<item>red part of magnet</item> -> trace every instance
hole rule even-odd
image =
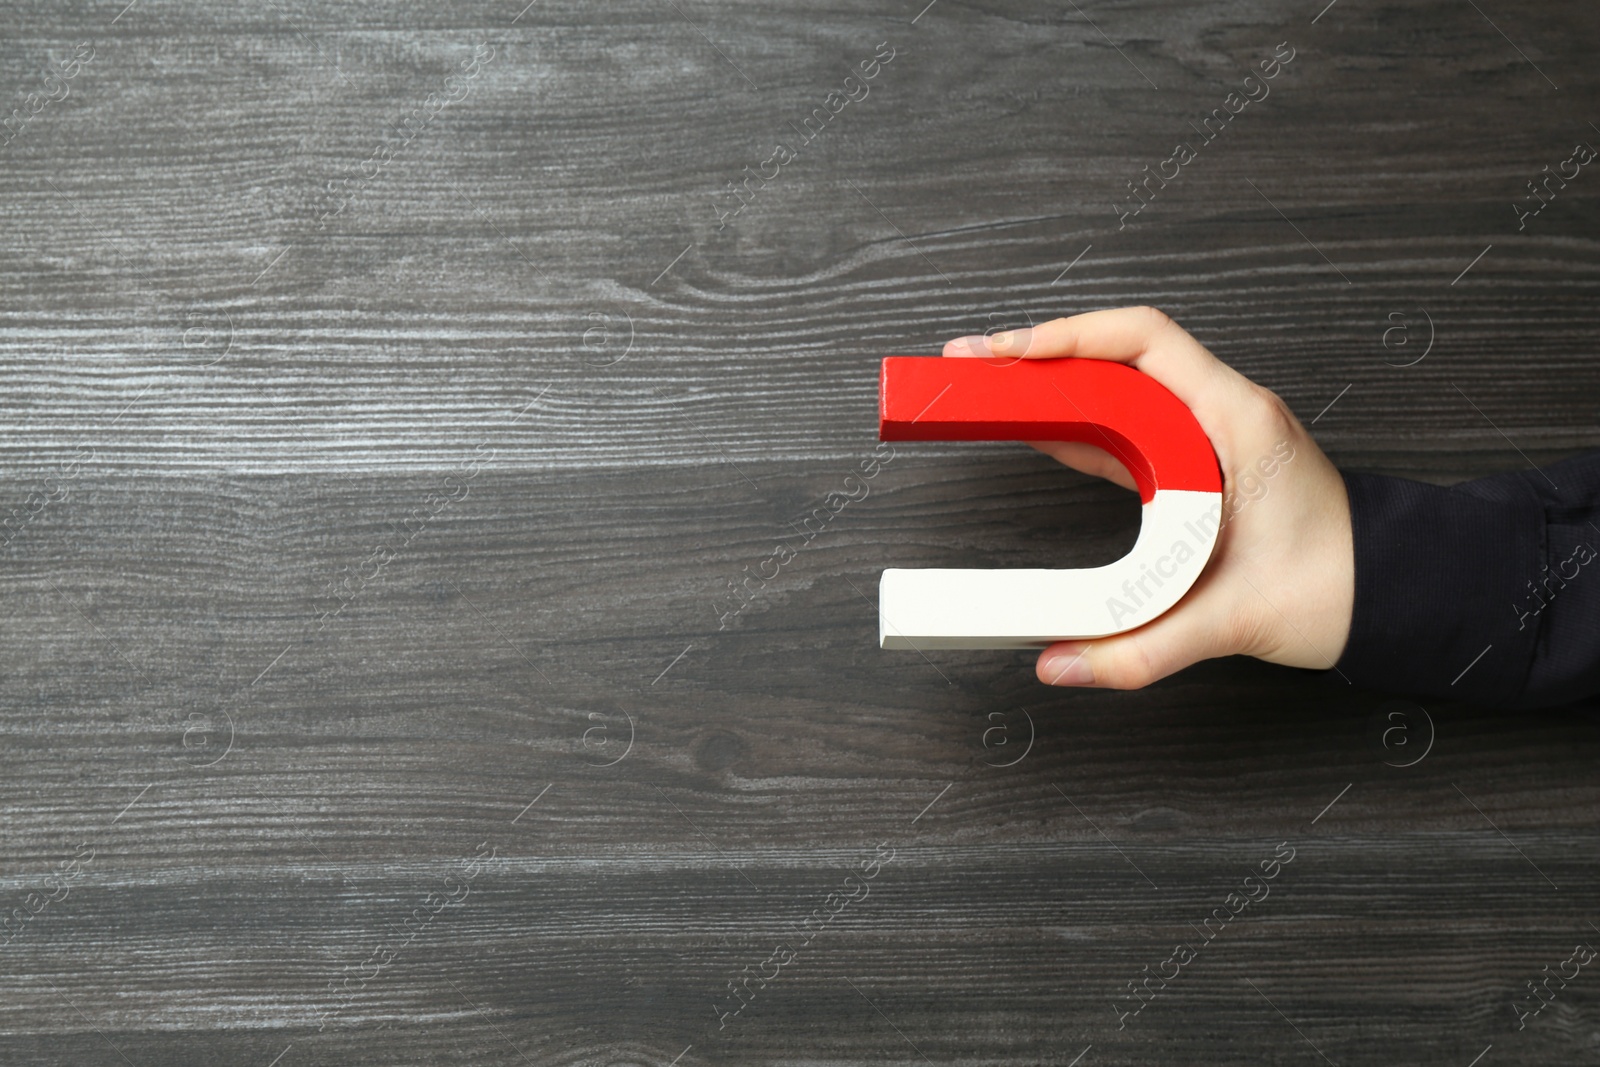
[[[896,356],[883,359],[880,383],[880,439],[888,441],[941,440],[1075,441],[1094,445],[1118,458],[1134,477],[1142,501],[1149,504],[1158,489],[1221,493],[1222,481],[1215,453],[1207,436],[1188,407],[1156,380],[1126,364],[1084,358],[1020,359],[1003,365],[983,358]]]

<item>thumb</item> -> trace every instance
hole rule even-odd
[[[1131,631],[1093,640],[1058,642],[1043,650],[1035,666],[1038,679],[1047,685],[1096,687],[1122,690],[1141,688],[1204,659],[1233,653],[1224,635],[1232,630],[1222,612],[1210,609],[1213,605],[1186,601],[1148,624]],[[1190,598],[1200,591],[1192,590]]]

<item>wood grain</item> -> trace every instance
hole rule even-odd
[[[1586,170],[1520,232],[1511,205],[1590,128],[1596,11],[1572,5],[1152,3],[838,6],[686,3],[261,6],[142,2],[8,7],[0,86],[18,108],[80,40],[96,54],[0,153],[0,376],[9,430],[0,440],[1,592],[9,612],[1,679],[0,1059],[37,1064],[693,1064],[1539,1063],[1592,1058],[1597,1003],[1587,971],[1520,1031],[1512,1001],[1595,931],[1596,718],[1584,707],[1524,715],[1409,702],[1251,661],[1209,662],[1138,694],[1045,691],[1022,653],[887,654],[875,648],[875,577],[884,566],[1094,566],[1133,543],[1136,503],[1014,445],[910,445],[735,619],[721,597],[875,446],[876,360],[967,333],[1135,301],[1163,306],[1232,365],[1280,392],[1341,464],[1448,482],[1596,446],[1600,187]],[[1285,39],[1297,50],[1284,74],[1124,230],[1113,208],[1136,178]],[[884,40],[894,60],[720,232],[713,206]],[[1120,1028],[1116,1007],[1283,841],[1296,858],[1150,1005]],[[323,227],[327,181],[351,173],[483,43],[494,58]],[[724,1026],[730,982],[759,968],[882,844],[894,859]]]

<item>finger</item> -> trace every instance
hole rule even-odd
[[[1137,490],[1135,481],[1124,465],[1108,452],[1087,443],[1038,441],[1027,443],[1032,447],[1074,470],[1110,481],[1129,490]]]
[[[991,355],[987,345],[988,338],[981,335],[973,335],[960,337],[947,342],[942,351],[943,357],[987,357]]]
[[[1097,687],[1123,690],[1141,688],[1204,659],[1234,653],[1228,635],[1231,630],[1220,603],[1211,604],[1202,592],[1198,602],[1184,603],[1140,628],[1097,640],[1058,642],[1042,651],[1035,671],[1040,681],[1048,685]]]
[[[981,356],[1015,358],[1056,358],[1069,357],[1101,359],[1129,364],[1155,378],[1191,407],[1222,383],[1247,385],[1247,380],[1219,360],[1167,316],[1154,308],[1137,307],[1097,311],[1054,320],[1033,327],[998,333],[989,337],[972,336],[954,339],[944,347],[945,356]]]

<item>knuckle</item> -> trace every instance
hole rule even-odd
[[[1135,637],[1124,642],[1120,642],[1112,655],[1106,657],[1106,673],[1102,684],[1109,688],[1121,690],[1129,690],[1142,688],[1157,680],[1160,676],[1141,640]]]
[[[1273,391],[1257,385],[1254,387],[1260,422],[1280,437],[1298,427],[1298,421],[1286,402]]]
[[[1165,330],[1176,325],[1173,319],[1160,309],[1147,305],[1142,305],[1131,309],[1142,321],[1146,328],[1152,332]]]

